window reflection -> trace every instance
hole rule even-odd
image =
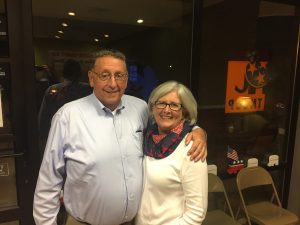
[[[5,4],[4,0],[0,0],[0,49],[1,49],[0,53],[0,57],[8,57],[8,44],[7,27],[6,12],[5,8]]]
[[[14,221],[10,222],[0,223],[0,225],[19,225],[19,221]]]
[[[189,85],[192,26],[192,0],[167,1],[155,0],[151,1],[145,0],[138,1],[134,0],[74,1],[70,4],[69,0],[50,0],[44,1],[32,0],[33,20],[33,29],[35,52],[37,92],[37,105],[39,110],[42,95],[50,85],[63,82],[62,70],[64,62],[68,59],[73,59],[80,62],[82,69],[82,74],[80,81],[87,82],[87,73],[93,62],[93,54],[102,48],[115,48],[124,52],[127,57],[129,80],[126,93],[147,100],[152,89],[159,83],[167,80],[174,79]]]
[[[0,211],[6,210],[8,209],[17,208],[18,206],[16,182],[15,163],[14,158],[10,158],[9,157],[5,158],[0,158],[0,180],[1,184],[0,189]]]
[[[70,5],[68,1],[43,1],[33,0],[33,11],[35,55],[35,61],[37,66],[47,66],[51,72],[55,82],[61,82],[61,66],[66,58],[74,58],[81,61],[84,70],[82,80],[87,81],[86,72],[91,65],[90,55],[102,48],[118,48],[126,54],[131,68],[136,67],[129,76],[130,80],[129,93],[147,99],[148,93],[141,93],[150,79],[156,79],[149,84],[156,85],[157,80],[162,81],[172,79],[176,79],[184,83],[189,83],[190,47],[191,43],[192,1],[171,1],[165,2],[157,1],[123,1],[119,0],[93,1],[84,2],[78,1]],[[143,70],[147,70],[144,77]],[[70,12],[76,14],[70,16]]]
[[[246,4],[241,2],[219,1],[209,1],[204,1],[202,26],[201,61],[199,81],[200,124],[207,130],[210,141],[208,159],[211,155],[211,161],[216,163],[221,174],[227,176],[226,170],[228,166],[226,162],[226,153],[228,146],[236,151],[239,157],[244,159],[257,158],[259,165],[269,167],[268,156],[273,155],[279,156],[279,165],[284,167],[287,151],[286,143],[288,128],[288,106],[294,73],[292,69],[294,49],[298,30],[295,14],[295,6],[274,1],[251,1]],[[248,13],[244,13],[243,9],[247,9]]]

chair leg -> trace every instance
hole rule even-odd
[[[238,217],[240,214],[241,208],[243,208],[240,204],[239,206],[236,213],[235,218],[238,222]],[[245,214],[246,218],[245,218],[247,221],[248,225],[252,225],[251,221],[245,210],[243,210]]]

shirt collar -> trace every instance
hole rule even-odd
[[[119,113],[125,108],[124,101],[123,102],[121,97],[121,101],[120,103],[114,111],[112,111],[108,108],[95,96],[94,91],[93,93],[93,98],[96,103],[97,110],[99,113],[104,111],[106,113],[112,113],[114,115]]]

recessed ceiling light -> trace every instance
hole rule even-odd
[[[71,16],[75,16],[75,12],[70,11],[69,13],[68,11],[68,15]]]
[[[98,38],[94,38],[95,43],[96,42],[99,42],[99,39]]]
[[[104,34],[104,37],[107,38],[110,36],[108,34]]]
[[[55,35],[55,38],[59,39],[60,37],[61,36]]]
[[[143,23],[145,21],[143,19],[139,19],[138,18],[137,23]]]
[[[64,22],[63,21],[62,26],[67,27],[68,25],[68,24]]]
[[[61,31],[63,30],[59,30],[58,33],[62,33],[61,34],[65,32]]]

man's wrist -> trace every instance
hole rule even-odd
[[[207,135],[206,131],[197,125],[194,125],[192,129],[193,131],[199,128],[200,130],[200,132],[204,139],[207,140]]]

